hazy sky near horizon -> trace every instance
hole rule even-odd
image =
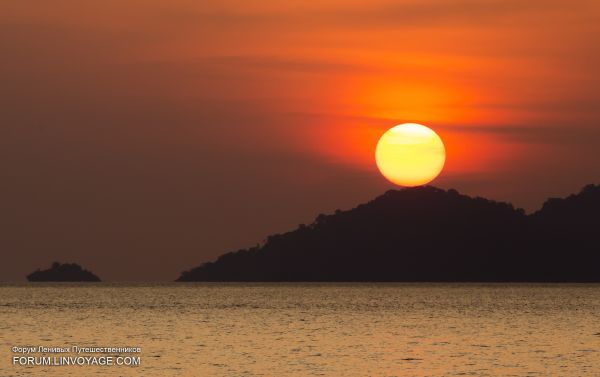
[[[313,221],[317,214],[350,208],[394,187],[377,172],[373,154],[378,137],[388,128],[407,121],[425,124],[440,134],[447,147],[447,165],[433,185],[513,203],[530,211],[539,207],[547,196],[564,196],[600,179],[600,3],[590,0],[497,0],[307,1],[175,0],[20,0],[0,0],[0,246],[6,261],[0,265],[0,281],[21,279],[34,268],[47,266],[54,260],[79,262],[107,280],[174,280],[181,270],[191,268],[222,253],[261,242],[267,235]]]

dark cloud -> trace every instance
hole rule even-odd
[[[595,151],[597,142],[600,138],[600,128],[588,125],[556,124],[545,124],[543,125],[493,125],[479,126],[475,125],[465,126],[460,126],[452,125],[448,126],[438,125],[438,129],[453,132],[469,134],[482,134],[491,135],[497,138],[512,142],[528,144],[540,144],[545,145],[552,144],[569,145],[576,148],[593,148]]]

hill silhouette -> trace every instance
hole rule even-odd
[[[481,282],[504,281],[538,282],[564,281],[581,282],[600,281],[600,250],[597,233],[600,228],[600,186],[588,185],[579,193],[563,199],[549,199],[540,210],[530,215],[510,204],[460,194],[455,190],[444,190],[429,186],[389,191],[373,200],[348,211],[337,211],[331,215],[319,215],[311,225],[300,225],[295,231],[269,236],[263,245],[224,254],[216,260],[182,273],[177,281],[455,281],[477,281]]]
[[[100,278],[91,272],[82,268],[80,265],[73,263],[66,263],[62,264],[55,261],[49,269],[43,270],[38,269],[27,276],[28,281],[35,282],[101,282]]]

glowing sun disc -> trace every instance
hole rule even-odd
[[[431,129],[422,125],[413,123],[405,123],[391,128],[382,135],[377,145],[375,155],[377,165],[382,175],[390,181],[398,185],[412,187],[426,184],[436,178],[442,170],[446,159],[445,147],[440,137]]]

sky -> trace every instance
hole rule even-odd
[[[174,280],[181,271],[211,260],[222,253],[261,243],[269,234],[287,231],[337,209],[349,209],[395,187],[377,171],[373,155],[378,138],[392,126],[411,121],[429,126],[443,138],[447,152],[446,166],[433,185],[511,203],[530,212],[539,208],[547,197],[565,196],[600,178],[600,2],[588,0],[455,0],[327,0],[317,1],[233,0],[0,0],[0,247],[4,260],[0,267],[0,280],[21,280],[35,268],[48,266],[53,261],[78,262],[106,280]]]

